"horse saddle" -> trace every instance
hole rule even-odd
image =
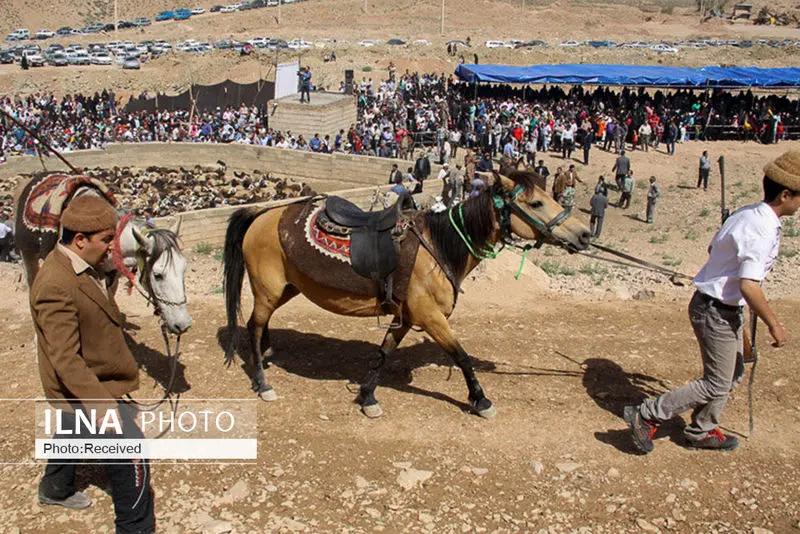
[[[412,195],[406,192],[400,195],[396,203],[382,211],[372,212],[365,212],[354,204],[340,197],[327,197],[325,209],[317,219],[317,224],[328,233],[350,237],[350,260],[352,268],[361,276],[372,280],[378,298],[385,313],[391,313],[393,302],[392,276],[397,268],[398,260],[398,243],[405,236],[405,229],[411,220],[415,206]]]

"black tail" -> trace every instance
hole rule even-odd
[[[236,342],[236,329],[240,312],[241,293],[245,268],[242,246],[245,234],[257,217],[262,214],[264,210],[249,208],[243,208],[234,212],[229,218],[224,247],[224,270],[223,289],[226,305],[229,340],[226,352],[226,360],[230,361],[233,356],[233,352]]]

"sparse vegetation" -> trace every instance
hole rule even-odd
[[[695,241],[698,239],[698,235],[696,231],[692,229],[688,230],[684,236],[686,240]]]
[[[655,236],[651,236],[649,242],[653,244],[662,244],[668,241],[669,239],[669,235],[667,234],[660,234],[662,235]]]
[[[208,293],[214,295],[223,293],[223,289],[221,286],[217,286]]]
[[[791,218],[786,221],[782,233],[783,236],[792,238],[800,236],[800,228],[798,228],[796,223],[796,219]]]
[[[213,257],[215,261],[222,262],[223,260],[224,254],[224,250],[221,248],[219,248],[214,251]]]
[[[209,243],[205,242],[200,242],[195,245],[194,249],[193,249],[195,253],[203,255],[209,255],[214,249],[213,245]]]
[[[699,216],[701,217],[705,217],[709,215],[710,214],[710,210],[708,208],[704,208],[700,211]]]
[[[372,71],[372,67],[368,65],[364,66],[361,68],[362,72],[370,72]]]
[[[662,264],[666,266],[670,266],[675,267],[679,266],[682,262],[682,259],[678,257],[673,257],[667,253],[662,256]]]
[[[787,259],[796,257],[800,253],[800,249],[792,249],[782,248],[779,252],[779,256]]]
[[[535,264],[545,272],[549,276],[555,276],[559,275],[572,276],[576,274],[575,270],[570,268],[559,261],[555,260],[546,260],[541,262],[535,262]]]

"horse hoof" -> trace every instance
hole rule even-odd
[[[369,418],[373,419],[381,417],[383,415],[383,411],[379,404],[371,404],[373,405],[362,406],[362,412]]]
[[[490,419],[496,416],[497,412],[496,408],[491,404],[488,408],[481,410],[477,410],[477,414],[481,417],[486,419]]]
[[[274,389],[270,388],[259,393],[261,399],[268,402],[275,401],[278,399],[278,395],[276,393]]]

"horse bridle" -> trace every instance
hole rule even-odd
[[[531,215],[515,201],[524,190],[523,186],[518,185],[510,194],[500,195],[494,194],[495,205],[501,209],[501,227],[503,231],[503,242],[510,245],[511,231],[510,211],[522,219],[525,223],[534,228],[539,233],[539,237],[532,248],[539,249],[548,240],[553,243],[566,248],[570,246],[568,242],[556,236],[553,231],[569,217],[570,213],[564,209],[550,220],[546,222]]]

